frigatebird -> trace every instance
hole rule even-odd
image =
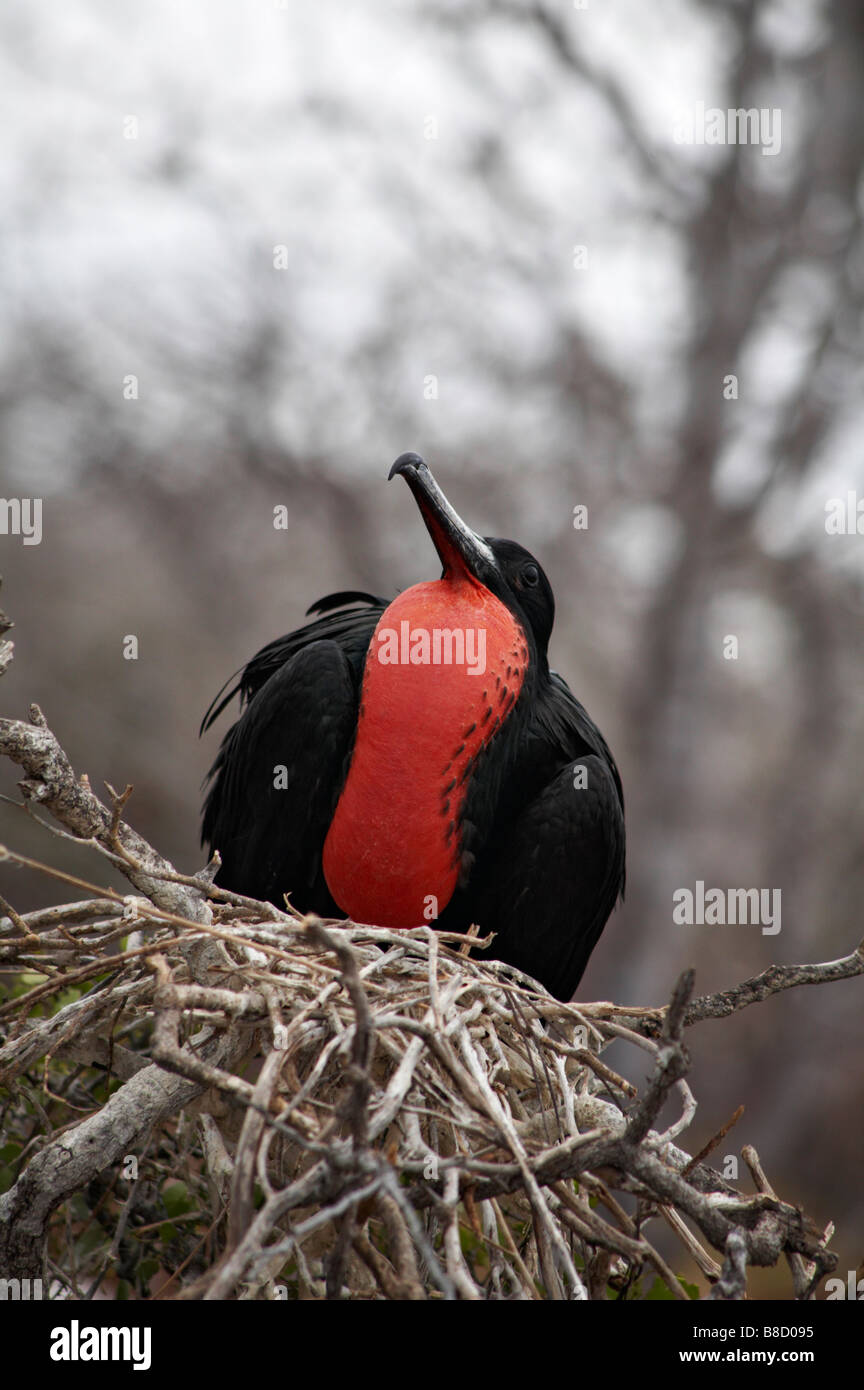
[[[389,470],[407,481],[441,560],[442,577],[407,588],[393,600],[353,590],[328,595],[306,610],[313,621],[264,647],[219,692],[201,722],[203,733],[239,692],[241,713],[224,738],[208,779],[201,840],[222,856],[216,884],[282,906],[286,893],[298,910],[399,929],[433,922],[439,929],[496,933],[484,955],[517,966],[560,999],[570,999],[626,880],[622,781],[605,739],[561,676],[548,666],[547,649],[555,615],[552,588],[536,558],[514,541],[477,535],[456,515],[421,456],[407,452]]]

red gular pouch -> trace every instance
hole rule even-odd
[[[482,749],[497,736],[514,706],[524,679],[528,650],[522,626],[508,607],[467,571],[454,554],[441,580],[415,585],[399,595],[380,617],[365,664],[355,744],[349,770],[324,847],[323,866],[328,888],[343,911],[356,921],[396,928],[416,926],[438,917],[453,896],[462,868],[461,817],[473,768]]]

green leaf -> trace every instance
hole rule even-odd
[[[675,1296],[665,1283],[656,1277],[651,1288],[646,1295],[646,1301],[671,1301]],[[691,1300],[698,1300],[700,1296],[698,1286],[686,1282],[682,1276],[676,1276],[678,1282]]]
[[[187,1185],[181,1181],[173,1181],[164,1186],[161,1194],[166,1213],[171,1218],[177,1217],[193,1209],[193,1204],[189,1195]]]
[[[645,1297],[646,1301],[670,1301],[674,1299],[674,1294],[663,1281],[655,1277],[651,1287]]]
[[[105,1243],[105,1232],[96,1224],[91,1224],[75,1242],[76,1257],[82,1261],[95,1250],[103,1247]]]
[[[138,1278],[142,1286],[146,1288],[149,1282],[161,1267],[161,1261],[152,1258],[142,1261],[137,1270]]]

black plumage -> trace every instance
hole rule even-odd
[[[473,564],[484,583],[519,617],[531,655],[516,705],[472,765],[458,829],[462,867],[458,886],[437,920],[439,928],[463,932],[473,923],[498,935],[486,954],[519,967],[564,1000],[571,997],[625,882],[625,842],[622,785],[614,759],[600,731],[559,674],[548,668],[546,650],[555,612],[551,587],[535,558],[515,542],[475,536],[464,528],[478,550]],[[311,622],[264,647],[212,702],[201,727],[206,730],[239,692],[242,713],[225,737],[211,771],[201,838],[223,857],[217,881],[232,890],[281,904],[286,891],[297,908],[329,916],[343,915],[328,890],[322,870],[323,845],[349,768],[356,730],[365,660],[375,628],[390,600],[369,594],[345,591],[318,601],[309,610]],[[425,467],[419,461],[401,469],[417,487],[427,525]]]

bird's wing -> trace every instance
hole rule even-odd
[[[202,841],[219,852],[223,861],[216,882],[236,892],[280,904],[286,891],[299,908],[327,913],[335,911],[321,874],[321,851],[344,780],[356,726],[358,699],[366,651],[386,600],[351,595],[352,609],[335,612],[333,598],[322,600],[315,621],[265,647],[248,664],[219,708],[238,691],[245,709],[225,737],[210,773],[202,827]],[[219,711],[213,703],[204,724],[208,727]]]
[[[561,770],[524,809],[489,850],[493,862],[484,866],[484,877],[491,886],[485,898],[486,921],[479,922],[482,929],[498,933],[489,955],[513,964],[541,982],[557,998],[570,1000],[617,898],[623,882],[625,846],[623,818],[615,784],[605,760],[588,753]]]
[[[622,812],[624,807],[623,791],[619,772],[610,749],[600,730],[571,691],[563,677],[557,671],[550,671],[550,689],[548,697],[537,703],[535,721],[538,732],[548,744],[559,749],[562,758],[575,758],[583,751],[593,752],[606,763],[615,785]]]
[[[498,933],[489,955],[510,962],[542,982],[557,998],[570,999],[625,882],[625,832],[621,782],[615,762],[603,736],[561,677],[553,673],[549,686],[533,710],[522,748],[539,776],[524,783],[525,799],[495,830],[486,847],[468,897],[484,907],[480,928]]]
[[[233,674],[214,697],[203,718],[199,732],[203,734],[215,721],[238,692],[242,705],[248,702],[273,674],[298,651],[316,641],[333,640],[339,645],[355,670],[361,674],[366,652],[378,620],[388,605],[389,599],[359,591],[344,591],[321,598],[307,609],[307,614],[317,614],[313,621],[294,631],[267,644],[245,666]]]

